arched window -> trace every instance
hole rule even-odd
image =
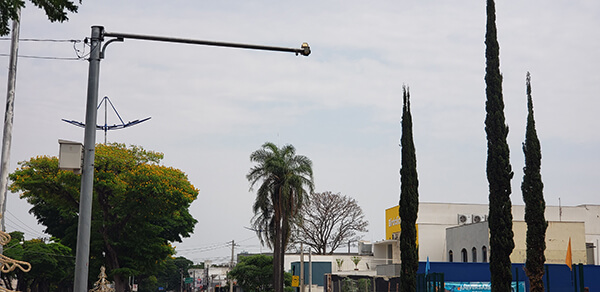
[[[464,247],[461,251],[462,262],[468,262],[468,256],[467,251]]]
[[[453,252],[451,249],[448,254],[448,260],[449,262],[453,262]]]
[[[482,249],[482,262],[487,262],[487,250],[486,246],[483,246]]]
[[[472,249],[472,262],[477,262],[477,250],[474,246]]]

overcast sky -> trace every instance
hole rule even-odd
[[[21,39],[82,40],[90,35],[91,25],[103,25],[106,31],[299,48],[303,41],[309,43],[313,53],[308,57],[285,53],[128,40],[110,44],[100,66],[100,97],[109,96],[125,122],[152,116],[151,120],[136,126],[108,133],[108,141],[133,144],[165,154],[164,164],[183,170],[200,192],[190,211],[198,221],[193,235],[177,245],[179,254],[195,261],[228,262],[231,250],[225,243],[235,239],[238,251],[258,252],[262,250],[254,233],[246,229],[253,215],[251,206],[255,197],[245,177],[252,165],[248,156],[265,142],[295,145],[297,153],[309,157],[313,162],[316,191],[338,192],[357,199],[371,225],[363,239],[377,242],[385,237],[385,210],[399,201],[400,127],[403,83],[410,87],[419,180],[419,193],[421,202],[487,203],[485,112],[485,1],[303,1],[295,3],[272,1],[85,1],[67,23],[49,23],[42,12],[30,4],[22,13]],[[535,1],[500,1],[497,5],[497,20],[506,120],[510,130],[508,139],[514,173],[512,204],[523,204],[520,186],[524,159],[522,149],[527,114],[525,84],[526,71],[531,72],[536,125],[542,148],[542,172],[547,205],[600,204],[600,138],[597,111],[600,106],[600,1]],[[61,122],[61,118],[85,121],[88,61],[22,58],[18,62],[11,172],[19,162],[38,155],[58,155],[58,138],[83,142],[83,129]],[[90,52],[82,43],[21,41],[19,55],[71,58]],[[45,236],[33,217],[27,213],[31,206],[14,194],[8,194],[7,231],[23,230],[28,238]],[[0,41],[0,61],[7,65],[0,72],[0,92],[6,92],[9,40]],[[119,123],[115,115],[109,112],[108,124]],[[104,141],[103,132],[97,132],[97,143]],[[105,123],[102,111],[98,123]]]

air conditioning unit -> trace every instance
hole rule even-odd
[[[462,214],[458,214],[457,218],[458,220],[458,224],[461,225],[468,224],[472,223],[472,215]]]
[[[359,255],[371,255],[373,254],[372,250],[372,246],[371,242],[363,241],[359,241],[358,244],[358,249]]]
[[[487,215],[473,214],[472,217],[472,221],[473,223],[477,223],[485,221],[487,221]]]

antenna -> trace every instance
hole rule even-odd
[[[96,125],[97,130],[104,130],[104,144],[108,143],[107,142],[107,130],[114,130],[126,128],[131,126],[136,125],[151,119],[151,116],[143,119],[139,119],[125,123],[108,97],[109,96],[105,96],[98,105],[97,110],[104,102],[104,116],[105,118],[104,125]],[[114,112],[120,120],[121,124],[107,125],[107,111],[108,105],[109,103]],[[85,128],[85,123],[79,122],[74,120],[70,120],[62,119],[62,121],[84,128]]]

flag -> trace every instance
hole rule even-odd
[[[430,263],[429,258],[427,255],[427,260],[425,268],[425,274],[427,275],[430,269]]]
[[[568,247],[567,250],[565,262],[568,267],[572,270],[572,259],[571,242],[571,238],[569,237]]]

